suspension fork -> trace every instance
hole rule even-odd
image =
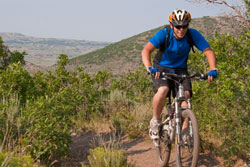
[[[192,123],[190,119],[189,120],[189,126],[190,132],[189,133],[192,138],[193,136],[193,132]],[[191,100],[190,98],[186,100],[188,105],[188,109],[192,110],[190,109],[192,109]]]
[[[174,100],[175,106],[175,117],[174,115],[175,119],[176,127],[176,131],[177,143],[180,143],[181,141],[181,135],[180,137],[181,131],[181,119],[179,109],[178,99],[176,96]]]

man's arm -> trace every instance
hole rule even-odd
[[[202,52],[206,55],[209,65],[209,71],[213,70],[217,70],[216,67],[216,60],[214,51],[209,47],[207,48]],[[208,80],[209,82],[213,81],[213,77],[212,76],[208,76]]]
[[[144,48],[141,53],[142,55],[142,60],[144,65],[149,72],[150,72],[149,69],[149,67],[152,67],[151,58],[151,54],[155,49],[154,45],[150,42],[148,42]],[[155,78],[158,79],[160,75],[160,72],[156,72],[155,74]]]
[[[148,67],[152,67],[151,60],[151,54],[154,50],[155,49],[154,45],[150,42],[148,42],[144,48],[141,53],[142,55],[142,59],[143,63],[147,70],[148,70]]]

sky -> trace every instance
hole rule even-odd
[[[204,4],[193,3],[186,0],[105,0],[0,0],[0,32],[15,32],[30,36],[44,38],[54,38],[73,39],[95,41],[117,42],[119,41],[163,25],[168,24],[168,17],[171,12],[176,9],[185,9],[191,13],[192,18],[199,18],[205,16],[216,16],[221,15],[221,7]]]

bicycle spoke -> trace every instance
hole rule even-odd
[[[199,145],[200,141],[199,137],[197,120],[196,119],[194,113],[190,110],[184,110],[182,114],[183,119],[187,117],[189,118],[189,125],[186,130],[182,132],[181,137],[182,135],[182,139],[181,143],[176,144],[176,158],[177,166],[182,167],[188,166],[195,167],[197,166],[199,151]]]

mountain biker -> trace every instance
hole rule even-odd
[[[169,46],[164,50],[158,63],[153,65],[152,67],[150,55],[156,48],[158,49],[165,41],[167,33],[167,28],[162,29],[157,32],[148,42],[142,51],[142,60],[147,70],[151,73],[153,81],[154,95],[152,103],[153,109],[153,117],[150,122],[150,127],[149,134],[151,139],[155,140],[159,139],[159,132],[160,116],[166,101],[167,93],[168,95],[171,85],[173,84],[171,80],[162,80],[160,77],[160,72],[167,72],[179,74],[188,74],[187,67],[187,61],[190,50],[190,45],[188,41],[188,37],[187,32],[191,34],[194,45],[195,46],[206,55],[209,64],[208,81],[211,82],[216,78],[218,73],[216,68],[216,64],[215,53],[210,47],[209,43],[205,39],[197,30],[189,28],[188,27],[191,20],[191,14],[185,10],[176,9],[169,16],[170,27],[169,40]],[[192,95],[192,86],[190,80],[183,81],[185,93],[185,99],[189,99]],[[188,125],[188,119],[185,119],[183,125],[182,130],[183,132]],[[183,107],[187,107],[187,102],[185,101],[180,105]]]

